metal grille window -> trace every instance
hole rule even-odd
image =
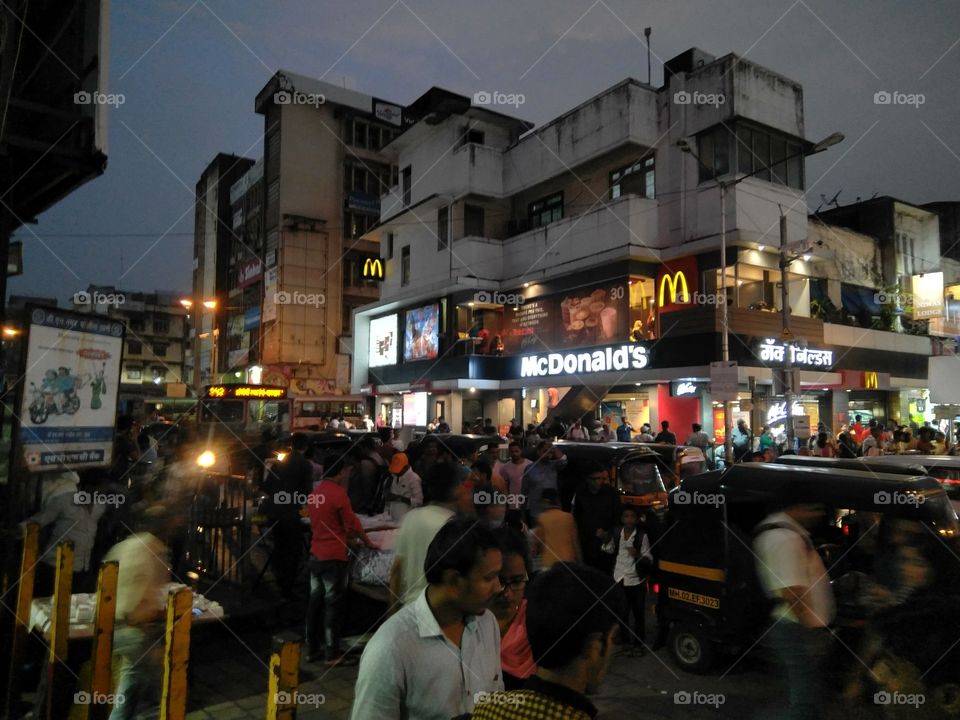
[[[655,198],[655,158],[652,156],[638,160],[631,165],[610,173],[611,199],[617,199],[625,192],[633,192],[639,194],[643,197],[651,199]],[[628,176],[633,176],[628,184],[622,181]]]
[[[541,227],[555,221],[563,218],[563,192],[558,192],[536,201],[532,203],[528,206],[528,214],[529,224],[531,228]]]
[[[753,175],[757,178],[797,189],[804,189],[803,171],[803,151],[801,145],[784,136],[761,129],[739,124],[736,133],[736,143],[737,173],[743,175]]]

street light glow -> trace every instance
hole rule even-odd
[[[185,298],[183,298],[179,300],[179,302],[183,307],[188,309],[192,308],[193,304],[192,300]]]
[[[211,310],[216,309],[217,305],[217,300],[214,299],[210,300],[204,300],[202,304],[206,308]]]
[[[20,334],[20,330],[13,327],[7,326],[3,326],[3,335],[6,337],[15,337]]]

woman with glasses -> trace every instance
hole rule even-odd
[[[505,690],[519,689],[536,670],[526,631],[526,606],[525,591],[528,581],[529,560],[526,541],[523,535],[514,528],[504,526],[495,531],[502,555],[502,566],[500,578],[501,592],[494,598],[491,608],[497,620],[501,635],[501,662]]]

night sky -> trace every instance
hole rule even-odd
[[[280,67],[406,104],[434,84],[467,95],[482,90],[524,94],[526,104],[506,112],[541,124],[628,76],[647,80],[643,28],[652,25],[653,83],[662,82],[662,63],[693,45],[719,57],[733,51],[804,85],[806,138],[816,141],[837,130],[847,135],[844,143],[807,161],[808,201],[812,208],[839,191],[842,205],[880,193],[915,203],[960,199],[960,9],[956,0],[882,1],[787,0],[639,2],[635,0],[483,0],[379,0],[258,2],[234,0],[114,0],[110,9],[109,92],[123,94],[125,103],[110,112],[106,172],[39,217],[39,224],[15,233],[25,244],[25,274],[9,282],[9,293],[58,296],[62,301],[91,283],[141,290],[187,291],[191,283],[195,182],[217,151],[260,157],[263,121],[253,108],[256,93]],[[880,90],[923,95],[923,105],[876,105],[873,95]]]

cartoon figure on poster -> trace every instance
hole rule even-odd
[[[91,385],[91,397],[90,408],[96,410],[100,409],[102,405],[101,397],[106,393],[107,389],[105,378],[106,363],[103,363],[102,368],[97,372]]]
[[[103,406],[103,398],[107,392],[107,384],[105,379],[106,363],[102,362],[100,369],[92,373],[74,373],[73,369],[65,366],[46,369],[38,386],[36,381],[30,381],[30,391],[32,399],[28,409],[31,422],[36,425],[42,425],[53,415],[75,415],[81,408],[81,395],[83,390],[90,387],[90,396],[88,406],[91,410],[100,410]],[[99,359],[102,354],[109,358],[109,354],[88,349],[77,351],[83,366],[84,360]],[[97,354],[96,358],[92,357],[91,353]]]
[[[406,315],[406,321],[404,355],[405,360],[435,359],[438,355],[439,335],[439,305],[431,305],[426,307],[408,311]]]

